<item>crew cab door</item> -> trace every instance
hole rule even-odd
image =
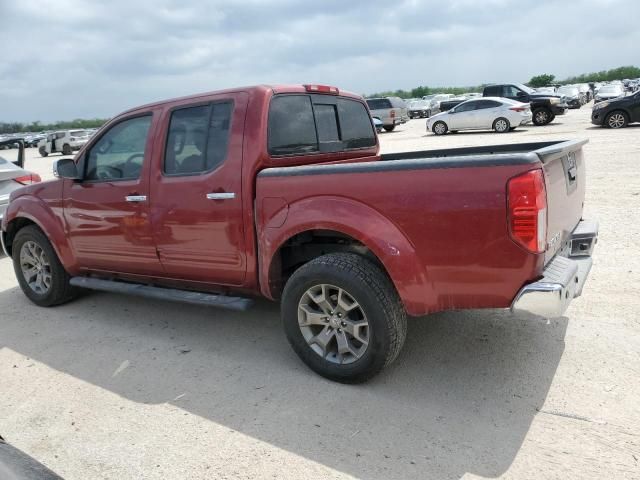
[[[154,237],[160,259],[168,277],[182,280],[230,285],[242,285],[246,271],[242,195],[242,146],[248,94],[240,92],[221,96],[212,96],[196,104],[191,101],[166,110],[163,115],[164,150],[154,165],[151,181],[151,213]]]
[[[162,275],[162,270],[153,241],[149,213],[149,166],[152,154],[152,143],[149,135],[154,116],[149,112],[124,118],[113,125],[92,144],[79,161],[79,168],[83,172],[81,180],[67,180],[64,185],[63,198],[64,215],[68,237],[80,267],[86,270],[93,270],[145,275]]]

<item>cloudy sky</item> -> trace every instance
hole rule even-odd
[[[433,86],[473,85],[499,81],[525,81],[537,73],[552,73],[559,77],[640,63],[640,2],[633,0],[440,0],[434,1],[322,0],[318,1],[268,0],[106,0],[0,0],[0,48],[3,58],[0,64],[0,121],[42,121],[113,116],[124,109],[150,101],[221,88],[262,83],[326,83],[360,93],[428,85]]]

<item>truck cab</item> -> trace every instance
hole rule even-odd
[[[540,126],[545,125],[552,122],[557,115],[564,115],[568,109],[568,105],[562,101],[561,97],[557,95],[546,94],[537,92],[531,88],[521,84],[496,84],[486,86],[483,91],[483,97],[501,97],[525,103],[530,103],[533,117],[533,124]]]

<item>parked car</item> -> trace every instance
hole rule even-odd
[[[383,98],[371,98],[366,100],[372,116],[378,118],[382,121],[384,129],[389,132],[394,130],[396,126],[407,122],[409,118],[406,104],[400,97],[385,97]]]
[[[430,117],[440,112],[441,110],[441,102],[449,100],[455,96],[451,94],[435,94],[430,101],[430,107],[428,112]]]
[[[40,182],[41,178],[35,173],[30,172],[24,169],[24,146],[20,146],[20,139],[11,138],[0,140],[0,146],[18,141],[19,148],[11,152],[12,156],[4,153],[0,157],[0,222],[9,203],[10,194],[22,186]]]
[[[498,84],[485,87],[483,93],[483,97],[497,97],[508,98],[517,101],[530,104],[533,116],[533,123],[538,126],[545,125],[552,122],[556,116],[565,114],[568,107],[559,96],[555,95],[540,93],[522,84]]]
[[[561,96],[562,100],[567,104],[569,108],[575,109],[579,109],[583,103],[581,99],[581,95],[578,87],[571,85],[564,85],[559,87],[556,93]]]
[[[585,83],[584,83],[576,85],[580,93],[583,105],[589,102],[593,99],[593,93],[589,84]]]
[[[429,102],[422,100],[414,100],[408,104],[408,114],[410,119],[417,118],[424,118],[428,117],[429,109]]]
[[[594,103],[598,103],[603,101],[610,100],[623,96],[625,92],[621,84],[610,83],[610,84],[602,85],[597,91],[594,98]]]
[[[378,118],[377,117],[373,117],[372,120],[377,133],[381,133],[383,129],[383,125],[382,121]]]
[[[640,122],[640,90],[634,94],[599,102],[594,104],[592,112],[592,123],[596,125],[605,126],[611,128],[619,128],[626,127],[629,123]]]
[[[591,265],[591,252],[597,238],[597,224],[581,220],[586,187],[582,141],[529,143],[382,155],[364,99],[330,86],[300,86],[257,86],[196,95],[132,108],[108,122],[76,156],[55,162],[56,180],[15,190],[1,226],[0,240],[11,258],[20,287],[33,304],[48,307],[72,300],[80,287],[243,310],[252,306],[252,297],[263,296],[281,303],[284,331],[294,350],[311,369],[328,378],[343,382],[362,382],[395,360],[407,335],[407,317],[453,309],[503,308],[548,317],[562,316],[571,301],[581,293]]]
[[[499,133],[505,133],[513,130],[519,126],[531,122],[532,114],[528,104],[497,97],[485,97],[480,99],[467,100],[447,111],[435,115],[429,118],[426,123],[427,131],[431,131],[437,135],[443,135],[449,132],[455,133],[460,130],[481,129],[492,129]]]
[[[39,152],[42,157],[45,157],[52,153],[61,153],[61,155],[70,155],[85,145],[90,137],[85,130],[67,130],[50,133],[43,139],[39,141],[38,146]]]

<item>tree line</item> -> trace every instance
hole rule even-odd
[[[76,119],[69,121],[60,121],[52,123],[43,123],[36,121],[30,123],[12,122],[0,122],[0,134],[8,134],[24,132],[32,132],[36,133],[44,131],[93,128],[98,128],[109,120],[96,118],[94,119]]]
[[[568,84],[598,82],[627,79],[631,79],[640,78],[640,68],[633,66],[624,66],[604,71],[587,73],[571,77],[561,80],[556,80],[555,75],[549,74],[543,74],[532,77],[527,84],[532,87],[536,88],[553,84]],[[426,95],[438,93],[446,93],[458,95],[470,92],[481,92],[486,85],[482,85],[465,87],[434,87],[422,86],[407,90],[400,89],[392,91],[387,91],[370,94],[364,96],[370,98],[375,97],[396,96],[402,98],[420,98]]]

